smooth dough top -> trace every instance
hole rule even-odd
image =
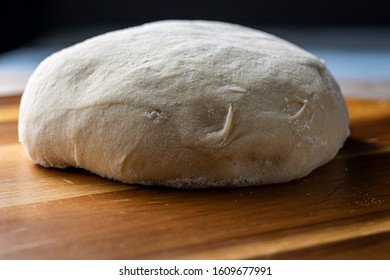
[[[22,98],[19,119],[19,139],[31,159],[42,166],[64,168],[70,166],[80,167],[102,176],[128,183],[161,185],[179,187],[243,186],[285,182],[303,177],[335,156],[349,134],[348,114],[338,86],[320,59],[292,44],[267,33],[228,23],[202,21],[162,21],[108,33],[95,37],[55,53],[43,61],[30,78]]]

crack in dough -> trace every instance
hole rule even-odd
[[[227,139],[232,133],[233,132],[235,123],[234,122],[235,116],[235,112],[233,108],[232,104],[229,104],[229,108],[226,116],[224,124],[222,129],[215,132],[213,132],[209,134],[211,138],[217,140],[217,142],[221,145],[229,144],[225,141],[227,141]]]
[[[309,101],[306,99],[301,99],[300,97],[296,96],[295,95],[296,100],[300,103],[302,104],[302,106],[295,114],[290,117],[293,120],[299,118],[303,113],[305,109],[308,105]]]

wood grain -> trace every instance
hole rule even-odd
[[[17,141],[17,120],[20,97],[0,97],[0,259],[390,259],[390,100],[349,99],[347,103],[350,115],[352,135],[334,160],[313,172],[305,178],[285,184],[244,188],[226,188],[206,190],[180,190],[156,187],[131,186],[104,179],[82,170],[74,169],[59,170],[42,168],[32,164]]]

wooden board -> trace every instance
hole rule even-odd
[[[181,190],[153,187],[131,186],[100,178],[85,171],[73,169],[64,170],[46,169],[33,165],[17,141],[17,117],[20,98],[16,96],[0,97],[0,258],[5,259],[390,259],[390,101],[348,100],[348,108],[350,113],[352,135],[335,159],[312,173],[304,179],[284,184],[244,188],[228,188],[209,190]]]

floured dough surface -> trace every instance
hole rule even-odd
[[[241,26],[218,22],[196,21],[161,21],[98,36],[55,53],[41,63],[29,80],[21,101],[19,121],[19,138],[27,153],[34,162],[43,166],[63,168],[73,166],[86,169],[101,176],[128,183],[162,185],[180,187],[245,186],[285,182],[303,177],[335,156],[349,134],[347,110],[340,90],[321,60],[294,45],[269,34]]]

